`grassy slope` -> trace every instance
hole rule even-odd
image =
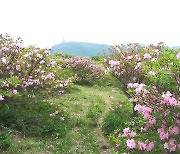
[[[14,137],[15,143],[15,147],[13,148],[13,152],[8,151],[7,153],[67,153],[106,153],[106,154],[115,152],[113,148],[108,142],[104,136],[101,130],[103,116],[114,106],[114,107],[127,102],[127,98],[125,96],[122,91],[115,87],[106,87],[94,86],[90,87],[86,86],[78,86],[76,85],[70,93],[66,94],[62,97],[52,98],[52,101],[60,106],[64,110],[70,113],[72,119],[71,124],[71,129],[65,137],[61,139],[51,138],[43,138],[45,139],[25,137],[24,139],[21,135],[15,135]]]
[[[74,122],[72,130],[69,134],[67,140],[69,139],[73,142],[69,143],[66,143],[66,145],[62,145],[62,151],[64,146],[66,146],[69,153],[100,153],[109,151],[110,154],[113,150],[106,141],[106,140],[103,136],[101,130],[102,118],[106,111],[107,112],[112,105],[116,105],[121,104],[120,99],[122,102],[127,100],[126,99],[122,93],[122,92],[117,89],[115,93],[112,92],[112,88],[87,87],[83,86],[78,86],[79,91],[78,89],[72,94],[67,95],[62,98],[64,99],[58,100],[60,99],[55,99],[56,104],[57,103],[63,103],[65,108],[71,113],[72,118]]]

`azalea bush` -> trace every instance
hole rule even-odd
[[[173,92],[174,94],[178,95],[180,90],[180,56],[180,52],[177,51],[166,47],[164,52],[160,52],[158,58],[154,61],[151,60],[145,63],[144,64],[143,66],[147,73],[145,75],[145,79],[146,84],[148,84],[156,86],[160,92],[169,91]]]
[[[121,86],[130,98],[129,99],[132,104],[131,112],[130,116],[132,120],[126,121],[122,120],[124,128],[122,128],[119,124],[109,136],[110,140],[115,143],[119,152],[130,152],[134,153],[143,152],[147,152],[155,153],[180,151],[180,142],[179,138],[180,128],[179,114],[180,110],[180,102],[179,98],[180,84],[180,52],[177,50],[171,49],[160,43],[157,46],[151,45],[147,47],[141,47],[136,44],[130,44],[126,46],[122,45],[112,47],[113,55],[105,59],[106,64],[110,67],[108,68],[121,83]]]
[[[113,133],[109,135],[111,141],[116,144],[118,151],[123,152],[128,152],[132,153],[145,152],[157,153],[164,152],[180,152],[180,142],[179,138],[180,128],[180,100],[176,99],[174,95],[168,91],[163,93],[160,93],[155,86],[147,86],[144,84],[132,83],[128,85],[128,92],[131,97],[130,100],[131,102],[136,104],[134,109],[137,113],[136,117],[132,117],[131,120],[125,121],[123,117],[122,120],[124,128],[120,126],[116,128]]]
[[[127,146],[130,150],[131,149],[137,148],[142,151],[150,151],[154,149],[154,151],[168,151],[166,152],[179,151],[180,149],[180,142],[179,138],[180,128],[179,130],[180,123],[179,119],[180,119],[179,115],[180,109],[180,101],[179,101],[174,97],[176,96],[172,94],[168,91],[161,94],[154,85],[152,88],[151,86],[147,86],[144,84],[139,84],[135,83],[133,84],[129,84],[129,92],[132,97],[130,100],[136,103],[134,110],[138,112],[141,116],[139,120],[135,120],[133,125],[131,123],[132,129],[136,129],[136,130],[139,134],[143,133],[143,135],[147,133],[147,136],[152,133],[154,138],[149,139],[149,138],[143,141],[139,141],[135,142],[133,139],[134,136],[138,140],[138,136],[135,131],[134,133],[131,132],[129,127],[124,129],[124,134],[121,136],[126,137],[128,138],[128,134],[132,134],[129,137],[130,137],[127,141]],[[137,130],[141,130],[141,132],[139,131]]]
[[[125,89],[123,90],[126,91],[127,89],[127,84],[131,82],[142,82],[144,79],[146,71],[143,67],[143,63],[151,60],[154,61],[157,59],[160,48],[160,44],[157,46],[141,47],[140,45],[136,44],[129,44],[126,46],[123,45],[119,46],[112,46],[111,51],[113,54],[109,57],[104,60],[108,65],[109,67],[109,69],[114,75],[121,83],[121,88]]]
[[[73,78],[71,74],[66,75],[68,71],[59,66],[59,61],[57,64],[55,57],[50,55],[50,49],[42,49],[32,46],[26,47],[26,48],[22,46],[22,39],[13,40],[10,36],[6,35],[0,35],[0,127],[10,130],[14,133],[18,132],[19,134],[27,136],[37,136],[44,137],[49,136],[57,138],[64,136],[69,128],[69,120],[70,118],[68,114],[61,110],[61,106],[54,105],[50,100],[52,97],[56,97],[63,94],[66,90],[70,89]],[[1,144],[5,147],[6,138]]]
[[[105,71],[103,67],[99,66],[98,66],[94,63],[95,62],[87,58],[75,57],[74,58],[66,59],[65,62],[66,63],[68,68],[70,68],[76,75],[78,84],[79,83],[92,83],[94,81],[99,79],[104,75]]]
[[[121,83],[121,86],[126,92],[127,88],[127,84],[133,82],[141,83],[142,82],[149,85],[155,85],[158,89],[161,92],[166,91],[170,91],[176,94],[180,93],[179,92],[180,84],[180,75],[179,77],[180,71],[180,67],[179,52],[176,50],[166,47],[161,43],[160,43],[156,46],[151,45],[146,47],[141,47],[136,44],[130,44],[124,47],[126,47],[127,48],[122,48],[125,46],[113,46],[112,49],[113,55],[105,59],[105,61],[108,65],[110,70],[114,75]]]
[[[11,37],[7,35],[0,35],[0,102],[10,102],[9,98],[19,96],[24,94],[29,95],[33,95],[38,92],[42,93],[47,96],[53,91],[61,91],[66,88],[71,81],[71,79],[62,79],[59,77],[61,73],[55,61],[51,59],[49,55],[50,49],[42,49],[31,46],[26,48],[22,47],[22,40],[18,39],[14,41]]]

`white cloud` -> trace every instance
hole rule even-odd
[[[180,35],[179,11],[180,1],[178,0],[1,0],[0,3],[1,8],[0,11],[1,16],[0,33],[8,33],[14,37],[22,37],[26,45],[27,44],[36,44],[43,47],[53,45],[60,42],[64,36],[66,40],[77,41],[85,41],[101,43],[116,44],[131,42],[149,43],[163,41],[169,45],[179,45]]]

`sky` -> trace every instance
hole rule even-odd
[[[21,37],[24,41],[24,45],[35,45],[42,48],[49,47],[62,42],[63,38],[67,41],[76,41],[97,43],[113,45],[123,44],[133,42],[146,44],[155,43],[162,41],[168,46],[180,45],[180,11],[179,13],[180,0],[0,0],[0,34],[8,33],[13,38]]]

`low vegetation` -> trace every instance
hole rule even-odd
[[[108,56],[95,56],[91,58],[83,58],[60,54],[49,54],[50,49],[42,49],[31,46],[25,48],[21,46],[21,39],[14,40],[7,35],[0,35],[0,140],[0,153],[61,153],[103,153],[109,154],[116,153],[150,153],[154,154],[161,153],[180,153],[180,142],[179,138],[180,128],[179,114],[180,110],[180,97],[179,93],[180,87],[180,51],[166,47],[163,43],[143,47],[137,44],[131,44],[111,47],[112,54]]]

